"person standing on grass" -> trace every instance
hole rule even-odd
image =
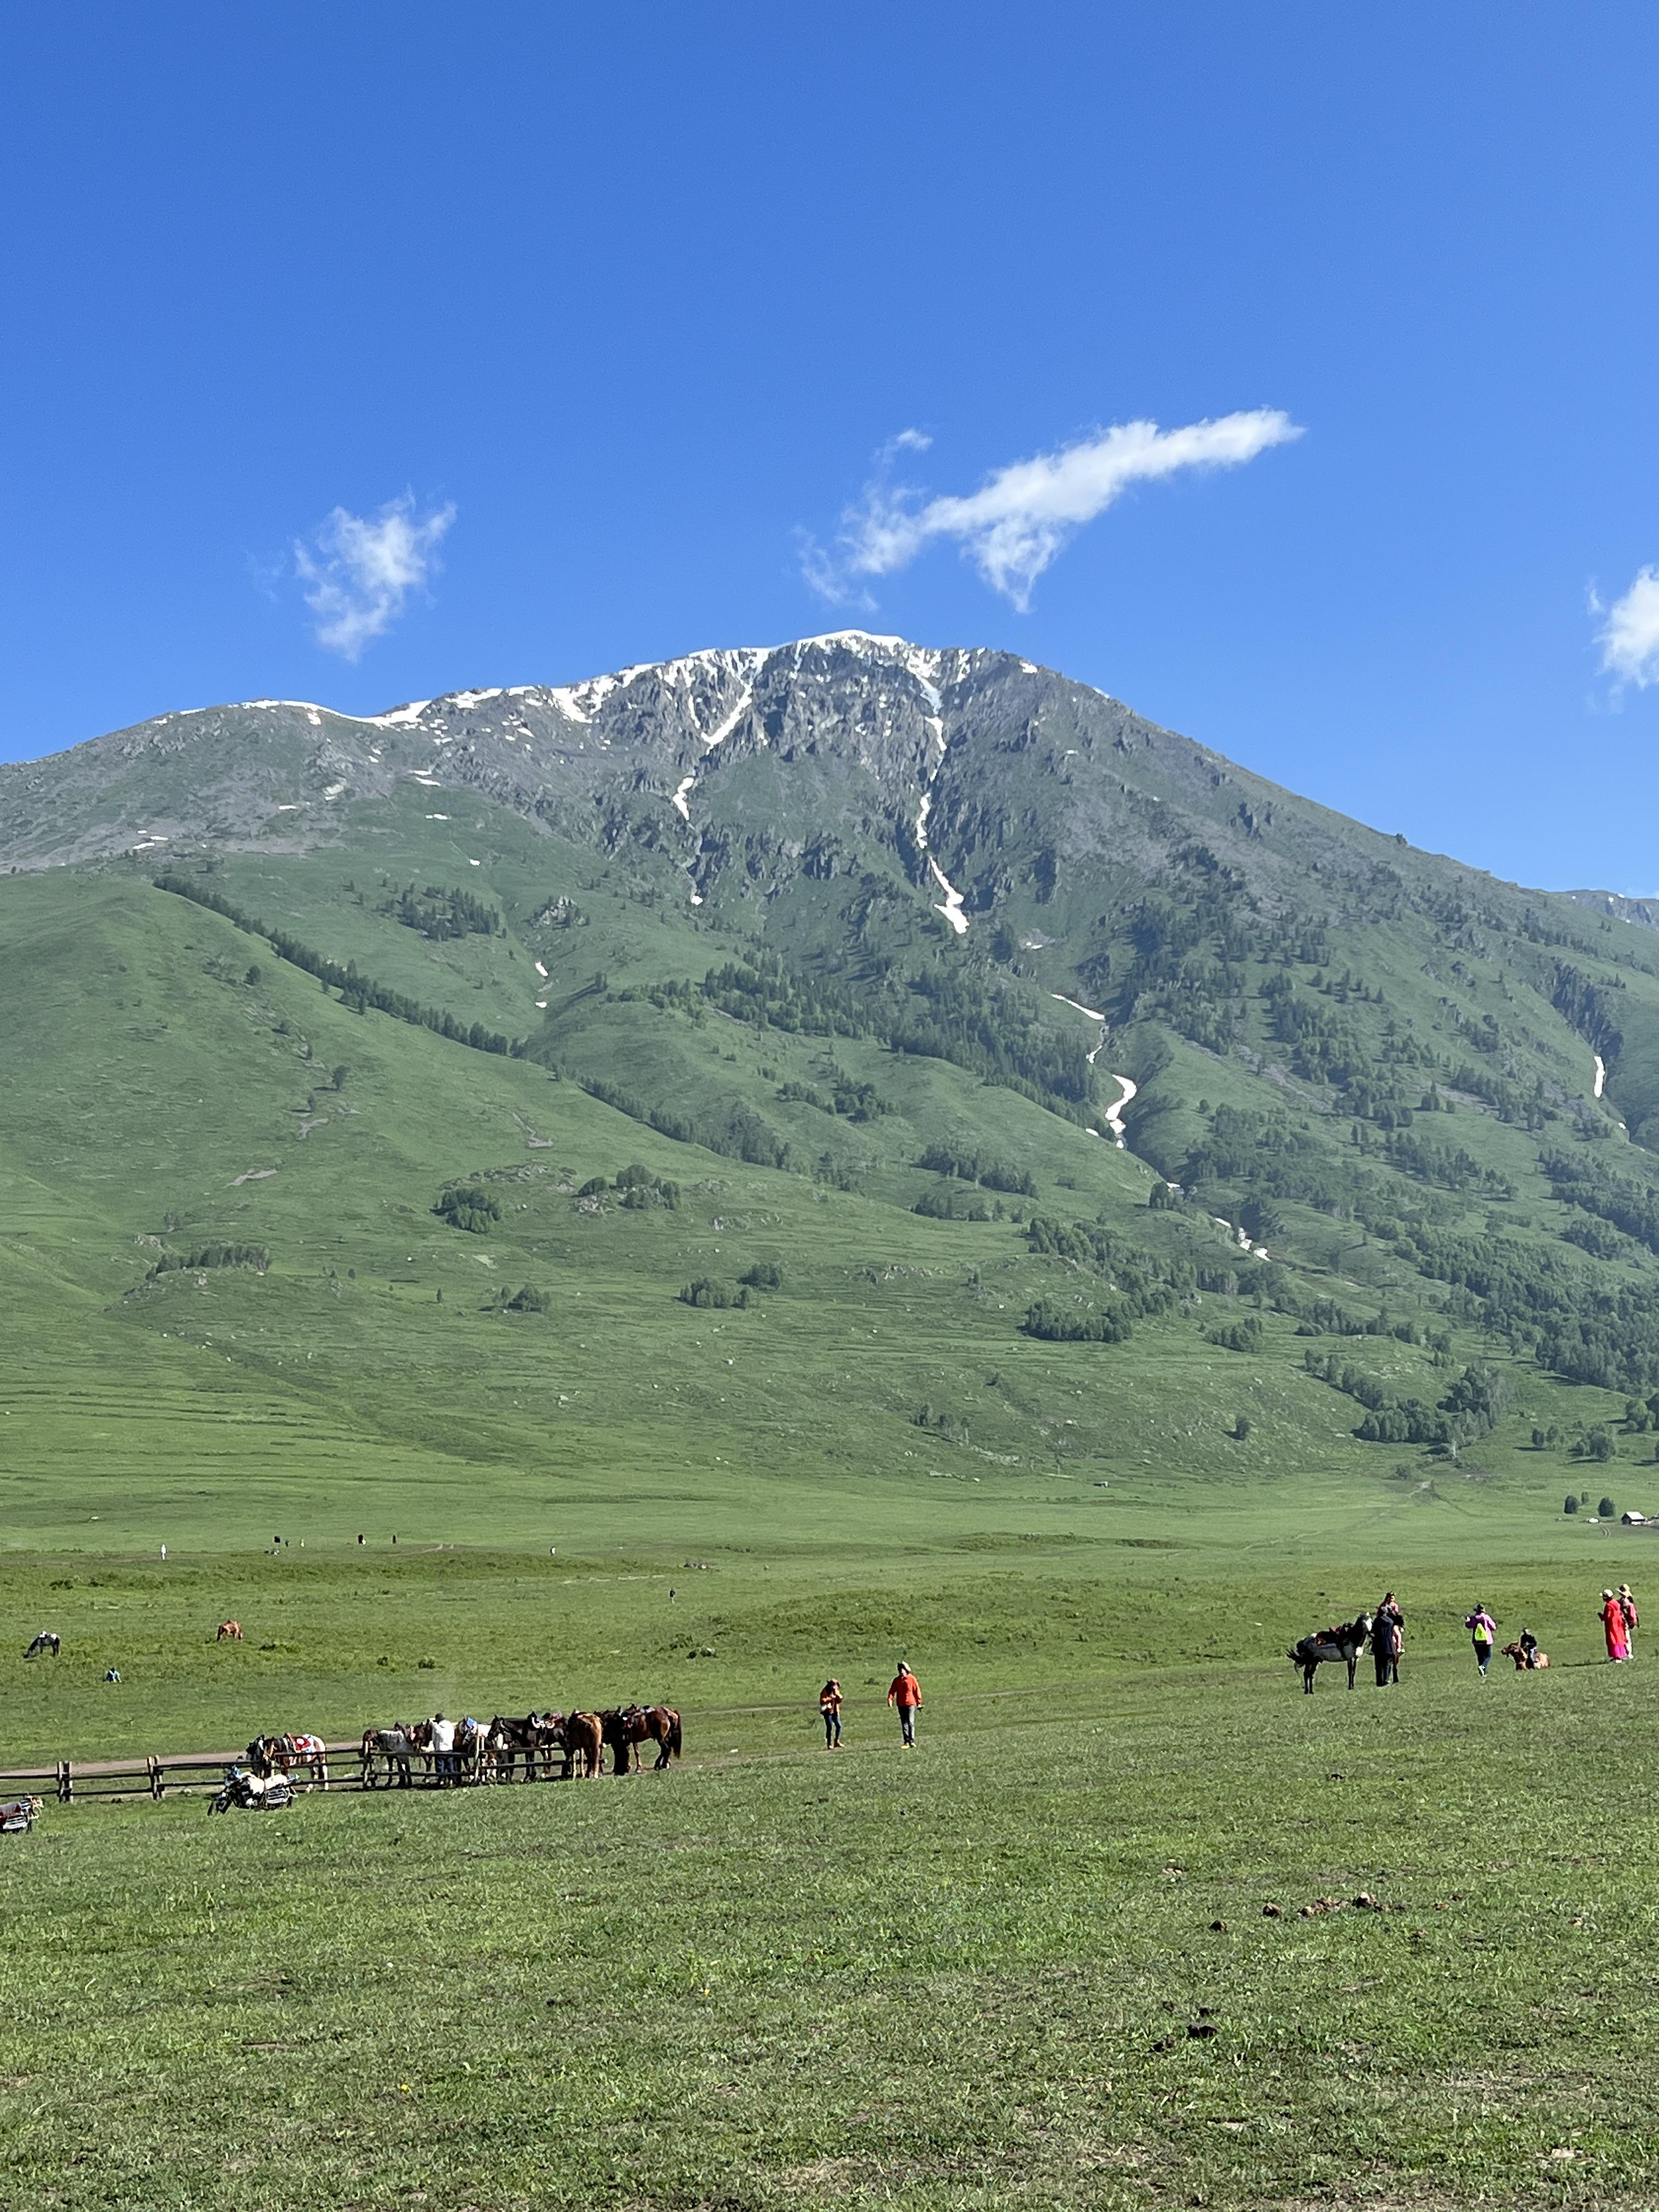
[[[434,1759],[435,1778],[440,1787],[451,1784],[454,1778],[454,1751],[455,1725],[440,1712],[434,1716],[429,1724],[430,1743]]]
[[[1471,1634],[1473,1648],[1481,1679],[1486,1679],[1495,1640],[1496,1621],[1482,1604],[1478,1603],[1476,1608],[1466,1618],[1465,1626]]]
[[[1639,1624],[1639,1617],[1628,1583],[1620,1586],[1618,1601],[1625,1619],[1626,1632],[1626,1656],[1633,1659],[1634,1633]]]
[[[896,1706],[902,1729],[902,1741],[904,1747],[915,1747],[915,1714],[923,1701],[918,1680],[905,1662],[901,1662],[896,1675],[890,1687],[886,1700],[890,1706]]]
[[[824,1727],[827,1751],[842,1747],[842,1692],[837,1679],[830,1678],[821,1691],[818,1704]]]
[[[1608,1660],[1613,1663],[1622,1663],[1629,1658],[1629,1632],[1623,1607],[1613,1591],[1608,1589],[1602,1593],[1603,1602],[1601,1613]]]
[[[1399,1683],[1399,1662],[1403,1646],[1403,1615],[1393,1592],[1387,1593],[1378,1607],[1373,1621],[1372,1644],[1376,1686],[1384,1686]]]

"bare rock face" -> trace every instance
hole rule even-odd
[[[1272,907],[1317,866],[1335,883],[1397,862],[1396,843],[1303,802],[1097,692],[1012,655],[983,649],[935,649],[851,630],[776,647],[708,650],[567,685],[469,690],[355,719],[307,702],[262,701],[164,715],[36,763],[0,768],[0,866],[16,871],[133,859],[158,865],[192,850],[299,852],[372,832],[376,811],[469,791],[561,837],[614,852],[625,842],[673,857],[698,902],[724,894],[775,898],[799,881],[902,872],[960,934],[1018,888],[1054,912],[1148,882],[1194,842]]]

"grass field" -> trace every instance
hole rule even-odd
[[[777,1490],[749,1484],[747,1536],[672,1548],[667,1525],[708,1528],[696,1507],[652,1507],[648,1538],[618,1553],[308,1552],[8,1559],[0,1610],[21,1624],[49,1605],[66,1641],[58,1663],[3,1660],[7,1765],[40,1753],[202,1748],[271,1724],[351,1733],[371,1717],[665,1695],[686,1712],[689,1759],[670,1776],[409,1797],[307,1796],[281,1816],[207,1821],[202,1800],[57,1808],[0,1853],[3,2200],[77,2206],[429,2206],[1631,2205],[1650,2202],[1656,2038],[1651,1669],[1600,1665],[1595,1598],[1605,1576],[1641,1583],[1642,1537],[1571,1530],[1529,1557],[1527,1517],[1419,1506],[1379,1529],[1311,1489],[1294,1515],[1211,1511],[1119,1536],[961,1530],[953,1505],[841,1496],[804,1530]],[[1290,1635],[1375,1601],[1390,1582],[1411,1617],[1403,1685],[1303,1695],[1280,1651]],[[1553,1651],[1549,1674],[1477,1680],[1460,1621],[1477,1596]],[[882,1697],[900,1655],[923,1676],[921,1744],[904,1754]],[[821,1751],[814,1696],[832,1669],[849,1692],[847,1751]],[[248,1631],[240,1649],[210,1642],[227,1611]]]

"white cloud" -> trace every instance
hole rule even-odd
[[[1159,479],[1185,469],[1237,466],[1303,433],[1279,409],[1256,409],[1163,432],[1150,421],[1116,425],[1055,453],[1007,465],[994,473],[978,492],[966,496],[927,496],[915,487],[892,486],[886,479],[886,465],[897,452],[925,450],[930,441],[915,431],[903,431],[883,450],[877,475],[858,505],[845,511],[836,544],[827,550],[808,542],[802,563],[808,580],[826,596],[842,600],[863,597],[858,580],[890,574],[906,566],[935,539],[955,540],[972,558],[985,580],[1024,611],[1034,584],[1078,529],[1101,514],[1133,483]]]
[[[337,506],[308,543],[296,540],[293,548],[296,573],[306,585],[305,601],[317,617],[316,641],[350,660],[356,660],[368,643],[386,632],[401,614],[409,592],[424,586],[439,568],[436,549],[456,517],[453,503],[417,517],[412,493],[384,505],[373,519],[361,518]]]
[[[1602,668],[1620,682],[1644,687],[1659,682],[1659,569],[1650,566],[1641,568],[1626,592],[1607,610],[1607,620],[1597,635],[1602,651]],[[1600,612],[1600,601],[1593,601],[1594,611]]]

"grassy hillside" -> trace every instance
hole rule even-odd
[[[148,1542],[199,1492],[240,1536],[272,1518],[264,1470],[304,1465],[318,1533],[386,1524],[412,1478],[430,1534],[487,1513],[490,1536],[537,1537],[562,1496],[617,1499],[665,1479],[714,1502],[731,1470],[784,1478],[803,1514],[823,1484],[950,1486],[968,1517],[1007,1497],[1099,1514],[1218,1501],[1320,1475],[1380,1497],[1505,1492],[1554,1517],[1569,1490],[1644,1504],[1659,1390],[1659,1165],[1639,1142],[1659,1069],[1659,971],[1630,926],[1482,878],[1323,814],[1073,685],[981,655],[946,696],[928,823],[974,916],[958,933],[902,817],[882,826],[897,738],[872,750],[860,714],[904,715],[854,657],[786,702],[811,734],[714,755],[694,876],[610,756],[568,745],[564,774],[601,776],[591,818],[508,803],[480,769],[389,770],[392,732],[325,720],[314,769],[260,715],[268,785],[348,767],[341,731],[368,731],[362,787],[330,783],[325,834],[165,841],[93,866],[0,878],[0,1012],[18,1076],[7,1121],[3,1259],[21,1323],[5,1427],[19,1536],[63,1539],[58,1472],[88,1442],[120,1444],[111,1500]],[[227,709],[202,733],[120,746],[121,780],[99,783],[98,747],[33,772],[31,833],[47,834],[52,775],[79,806],[115,810],[135,778],[185,812],[185,769],[240,726]],[[813,813],[840,826],[809,866]],[[1126,1151],[1107,1118],[1127,1085]]]
[[[1076,1121],[947,1061],[857,1037],[805,1036],[638,994],[682,957],[726,950],[718,933],[649,915],[606,926],[618,893],[578,882],[585,925],[535,929],[552,883],[518,885],[507,862],[477,872],[512,929],[436,944],[380,912],[365,871],[299,860],[227,863],[210,878],[229,900],[434,1004],[508,1022],[541,957],[550,1000],[543,1060],[474,1050],[349,1002],[218,915],[143,883],[57,873],[0,884],[6,1030],[26,1071],[7,1128],[4,1262],[20,1321],[5,1425],[18,1540],[67,1537],[52,1509],[65,1462],[101,1441],[135,1534],[159,1541],[198,1490],[237,1532],[269,1532],[260,1466],[312,1468],[318,1533],[388,1521],[372,1490],[419,1476],[429,1534],[532,1535],[563,1492],[624,1495],[645,1475],[719,1489],[723,1468],[866,1484],[947,1482],[965,1498],[1065,1498],[1097,1512],[1327,1472],[1384,1491],[1474,1474],[1352,1436],[1364,1408],[1306,1369],[1308,1352],[1338,1351],[1399,1395],[1433,1406],[1474,1361],[1513,1378],[1481,1468],[1559,1513],[1569,1431],[1624,1414],[1624,1396],[1565,1384],[1468,1323],[1363,1226],[1309,1212],[1304,1261],[1252,1261],[1201,1203],[1154,1209],[1152,1171]],[[1455,1118],[1480,1158],[1504,1163],[1525,1136],[1472,1110]],[[1064,1341],[1028,1334],[1033,1307],[1060,1324],[1127,1323],[1121,1342]],[[471,1233],[434,1211],[451,1185],[481,1188],[495,1210]],[[603,988],[559,1015],[602,932],[614,962]],[[677,1140],[634,1116],[649,1101],[728,1148]],[[363,1496],[352,1440],[392,1451]],[[975,1183],[917,1164],[933,1147],[991,1178]],[[1380,1326],[1383,1309],[1419,1340],[1306,1333]],[[1513,1210],[1564,1213],[1540,1185],[1524,1196],[1518,1158]],[[1514,1450],[1536,1424],[1564,1431],[1560,1449]],[[733,1157],[758,1128],[781,1165]],[[1639,1283],[1651,1263],[1583,1259]],[[698,1281],[745,1306],[684,1304]],[[502,1310],[528,1287],[544,1310]],[[211,1247],[264,1257],[211,1265]]]

